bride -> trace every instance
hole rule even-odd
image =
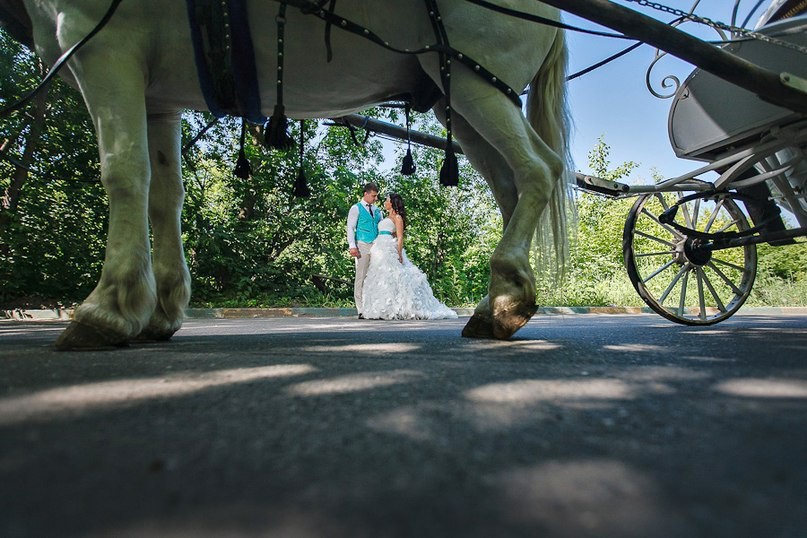
[[[406,216],[403,200],[399,194],[390,193],[382,205],[389,215],[378,224],[379,234],[371,248],[369,268],[363,285],[363,314],[366,319],[434,319],[457,318],[457,314],[434,297],[432,290],[424,273],[409,260],[403,247]]]

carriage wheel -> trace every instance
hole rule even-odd
[[[655,193],[640,196],[630,211],[623,233],[623,253],[629,277],[634,287],[646,304],[657,313],[672,321],[687,325],[710,325],[727,319],[741,307],[751,292],[757,269],[756,245],[749,245],[711,252],[697,250],[699,240],[659,221],[659,215],[690,193]],[[749,229],[748,221],[738,205],[726,194],[705,194],[682,204],[676,213],[674,222],[693,230],[712,233],[733,231],[737,232]]]

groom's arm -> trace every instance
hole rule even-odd
[[[360,257],[358,249],[356,245],[356,236],[355,231],[358,220],[358,207],[354,204],[349,211],[347,219],[346,232],[349,249],[351,256]]]

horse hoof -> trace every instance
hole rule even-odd
[[[461,333],[463,337],[474,338],[494,338],[493,327],[493,322],[492,318],[476,313],[475,312],[466,324]]]
[[[529,306],[521,306],[512,311],[506,311],[495,315],[493,327],[493,334],[495,338],[503,340],[509,339],[520,329],[528,323],[537,310],[537,306],[533,305]]]
[[[501,340],[507,340],[528,322],[537,310],[537,306],[532,305],[530,306],[522,306],[514,310],[502,311],[491,316],[478,313],[474,313],[462,331],[462,337],[479,338],[493,338]]]
[[[134,340],[138,342],[165,342],[170,340],[177,330],[171,330],[167,331],[154,328],[147,328],[137,335]]]
[[[55,343],[55,348],[60,351],[77,350],[81,351],[102,350],[113,349],[117,347],[126,347],[128,338],[123,334],[108,330],[104,330],[73,320],[57,339]]]

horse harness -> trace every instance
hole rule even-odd
[[[208,107],[215,116],[235,115],[255,124],[268,120],[262,114],[254,49],[249,28],[246,0],[186,0],[199,81]],[[445,115],[447,132],[446,165],[450,170],[441,171],[441,183],[456,184],[455,179],[443,176],[457,176],[456,163],[452,143],[450,83],[452,61],[460,62],[498,89],[520,108],[522,104],[518,93],[483,66],[465,54],[451,47],[437,4],[437,0],[424,0],[432,25],[437,43],[413,50],[396,48],[370,30],[336,14],[336,0],[280,0],[277,18],[277,90],[274,111],[267,124],[267,141],[270,146],[286,148],[290,139],[277,131],[285,129],[287,122],[283,106],[284,34],[287,6],[299,8],[301,13],[314,16],[325,22],[325,39],[327,60],[331,61],[333,54],[330,42],[331,27],[335,26],[345,31],[361,36],[382,47],[401,54],[438,53],[443,92],[434,86],[422,94],[399,96],[416,110],[422,112],[431,108],[443,94],[446,100]]]
[[[265,120],[261,114],[254,49],[248,24],[245,0],[186,0],[198,77],[208,107],[215,116],[236,115],[255,123],[260,123]]]

